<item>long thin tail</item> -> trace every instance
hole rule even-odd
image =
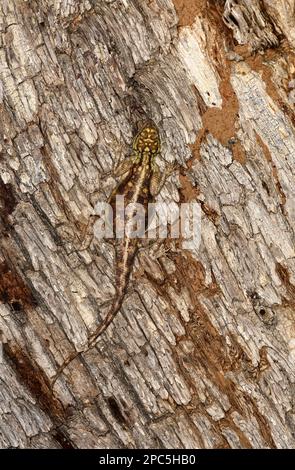
[[[103,321],[96,329],[94,333],[90,336],[87,347],[84,351],[76,352],[69,356],[65,361],[59,368],[56,374],[52,380],[52,388],[60,375],[69,364],[78,357],[79,357],[90,349],[95,346],[95,344],[99,337],[108,327],[110,325],[121,308],[123,302],[124,296],[124,292],[120,292],[116,297],[108,313]]]
[[[116,297],[108,313],[103,321],[96,329],[94,333],[90,336],[88,344],[88,348],[87,350],[94,346],[98,338],[108,327],[110,325],[121,308],[123,301],[124,297],[124,293],[120,293],[120,295]]]

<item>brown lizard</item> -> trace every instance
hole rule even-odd
[[[168,173],[161,173],[155,160],[160,154],[160,138],[158,129],[153,123],[147,123],[136,136],[133,141],[132,154],[121,163],[115,172],[115,176],[120,177],[120,181],[110,197],[109,202],[112,207],[114,216],[114,224],[116,219],[116,195],[124,196],[124,202],[126,206],[133,203],[139,203],[144,207],[146,215],[148,210],[148,205],[158,193],[163,185]],[[134,259],[138,251],[140,244],[140,238],[131,238],[126,233],[123,238],[116,240],[115,249],[115,261],[116,271],[115,275],[116,291],[116,295],[108,312],[105,318],[92,334],[89,339],[86,351],[77,352],[70,356],[59,368],[53,380],[53,385],[62,372],[74,359],[94,346],[98,338],[107,328],[111,323],[122,306],[133,267]],[[125,227],[131,220],[133,215],[131,211],[125,219]]]

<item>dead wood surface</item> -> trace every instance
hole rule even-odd
[[[0,13],[0,325],[4,350],[0,368],[0,447],[41,448],[136,448],[230,448],[294,447],[295,283],[294,233],[295,229],[295,144],[294,121],[295,83],[295,0],[1,0]],[[105,200],[116,180],[106,176],[129,151],[137,123],[147,117],[153,119],[160,129],[163,149],[160,167],[176,161],[180,170],[168,180],[159,197],[180,202],[198,201],[202,208],[202,238],[199,250],[193,253],[181,249],[181,244],[167,242],[164,251],[154,258],[143,252],[136,261],[129,291],[120,314],[93,349],[71,364],[53,388],[49,385],[57,369],[72,352],[83,350],[91,333],[106,313],[104,303],[114,295],[113,250],[104,242],[93,241],[87,250],[79,251],[82,236],[97,200]]]

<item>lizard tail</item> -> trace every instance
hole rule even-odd
[[[88,344],[88,349],[94,346],[98,338],[108,327],[112,322],[115,317],[121,308],[123,301],[124,295],[122,292],[114,301],[108,313],[101,324],[97,327],[94,333],[90,336]]]
[[[117,314],[121,308],[123,301],[124,297],[124,293],[120,291],[120,295],[117,296],[104,320],[102,322],[96,329],[89,339],[87,349],[79,352],[76,352],[69,356],[64,362],[58,369],[51,383],[52,387],[53,387],[56,381],[60,375],[69,364],[78,357],[79,357],[93,347],[94,347],[96,342],[101,334],[106,330]]]

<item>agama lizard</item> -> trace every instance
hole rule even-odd
[[[120,177],[120,181],[111,195],[109,202],[113,209],[114,219],[116,219],[116,195],[124,196],[124,201],[126,206],[133,203],[140,203],[144,208],[147,215],[148,205],[158,193],[163,185],[167,176],[165,172],[161,173],[155,160],[160,154],[160,140],[159,131],[153,123],[147,123],[136,136],[133,141],[132,154],[121,163],[115,172],[115,176]],[[111,323],[122,306],[133,267],[134,259],[139,249],[140,239],[131,237],[125,234],[123,238],[116,240],[115,251],[115,269],[116,295],[108,312],[105,318],[92,334],[89,339],[86,351],[77,352],[70,356],[59,368],[53,380],[53,385],[62,372],[74,359],[94,346],[98,338],[107,328]],[[128,218],[126,215],[125,224],[127,225],[129,220],[131,221],[133,215],[131,211]]]

